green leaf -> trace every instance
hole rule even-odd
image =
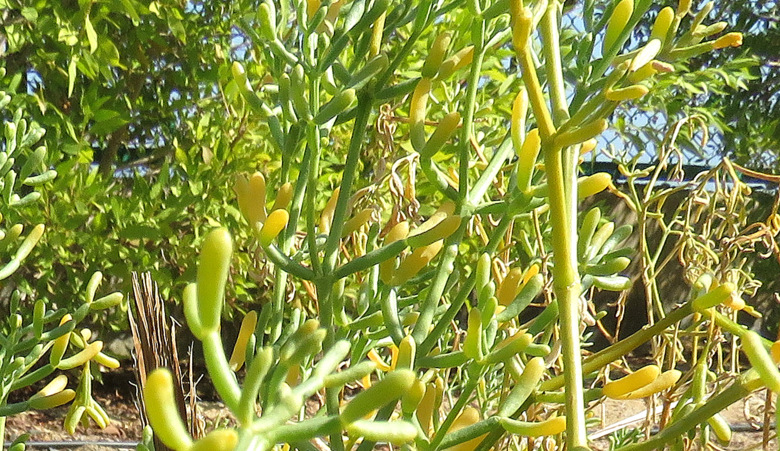
[[[130,17],[132,21],[133,25],[137,26],[140,22],[140,18],[133,4],[130,0],[120,0],[128,17]]]
[[[118,67],[124,70],[126,67],[121,63],[118,49],[112,41],[106,38],[101,39],[98,51],[98,57],[103,59],[113,66]]]
[[[96,121],[96,123],[90,127],[90,132],[96,135],[104,136],[114,132],[121,127],[128,123],[127,119],[117,116],[103,121]]]
[[[99,110],[94,112],[94,121],[101,122],[109,120],[119,116],[119,113],[116,111],[104,109]]]
[[[34,24],[37,22],[38,17],[38,13],[36,9],[32,7],[24,7],[21,11],[22,16],[30,22]]]
[[[59,29],[58,34],[58,41],[63,42],[69,46],[75,46],[78,42],[78,38],[74,32],[68,28],[64,27]]]
[[[98,44],[97,35],[90,20],[89,15],[85,15],[85,29],[89,43],[90,49],[90,53],[94,53],[98,48]]]
[[[26,40],[24,35],[21,31],[21,24],[13,24],[5,26],[5,31],[6,39],[8,44],[7,53],[14,53],[20,50],[24,44]]]
[[[86,53],[81,55],[77,62],[79,71],[93,81],[97,76],[100,68],[99,64],[91,54]]]
[[[170,28],[172,33],[182,44],[186,44],[186,32],[183,24],[181,20],[175,17],[169,15],[168,20],[168,24]]]
[[[77,72],[78,55],[73,55],[70,62],[68,66],[68,97],[71,97],[74,89]]]
[[[161,234],[157,227],[145,225],[131,225],[126,227],[119,232],[119,237],[130,240],[139,239],[147,239],[156,240],[161,238]]]

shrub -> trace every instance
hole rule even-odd
[[[509,1],[452,3],[316,2],[264,2],[240,28],[255,41],[249,62],[232,64],[233,81],[225,87],[238,111],[251,110],[269,126],[269,143],[281,153],[280,169],[269,186],[261,173],[237,180],[236,189],[248,239],[233,240],[227,228],[214,229],[203,241],[196,282],[185,289],[183,300],[188,326],[203,345],[208,371],[221,398],[238,419],[236,429],[218,429],[196,442],[172,413],[171,380],[165,368],[154,371],[144,391],[148,416],[158,436],[173,449],[269,449],[279,443],[310,450],[309,440],[324,436],[330,449],[370,449],[377,441],[421,449],[488,449],[501,440],[543,440],[547,445],[587,450],[585,409],[606,395],[618,399],[682,396],[682,401],[653,439],[624,447],[633,450],[660,449],[698,428],[705,444],[713,430],[719,439],[727,437],[717,412],[762,386],[776,390],[780,376],[764,340],[727,317],[745,281],[719,269],[695,281],[690,299],[660,317],[650,326],[593,354],[581,348],[604,313],[590,313],[588,297],[594,290],[626,290],[632,281],[623,274],[633,253],[621,244],[633,231],[602,220],[599,209],[589,210],[578,226],[577,203],[582,196],[613,188],[607,175],[578,176],[579,152],[592,150],[615,108],[648,94],[657,79],[693,56],[740,43],[738,32],[712,37],[704,24],[709,6],[695,13],[687,1],[658,15],[650,39],[633,50],[624,46],[635,25],[652,7],[650,0],[584,3],[584,35],[561,27],[561,3]],[[233,251],[248,251],[273,274],[271,300],[246,316],[229,360],[223,348],[220,323]],[[644,342],[662,339],[688,319],[713,332],[694,349],[694,368],[684,372],[675,353],[657,355],[657,364],[611,382],[607,369]],[[713,383],[709,374],[721,333],[739,339],[753,368]],[[544,309],[529,321],[518,315],[536,300]],[[506,75],[512,45],[519,64],[518,77]],[[505,119],[483,113],[490,108],[506,111]],[[363,389],[352,397],[346,385]]]
[[[113,368],[119,367],[118,361],[102,353],[102,341],[91,341],[90,329],[75,330],[76,326],[89,314],[119,305],[123,298],[121,292],[94,299],[103,275],[98,272],[92,275],[80,307],[69,313],[67,309],[51,309],[43,299],[32,300],[25,291],[17,287],[13,275],[24,265],[32,265],[28,258],[44,233],[44,224],[38,224],[25,234],[23,223],[17,223],[0,230],[0,280],[9,284],[3,289],[10,293],[8,304],[2,307],[8,310],[0,327],[0,440],[5,440],[5,421],[7,416],[34,409],[39,410],[53,408],[73,401],[65,420],[65,428],[72,434],[79,422],[87,423],[90,416],[101,428],[108,424],[109,418],[100,406],[91,398],[91,387],[93,363]],[[22,108],[17,108],[10,120],[5,120],[3,126],[4,138],[0,153],[0,189],[3,199],[0,209],[0,220],[17,217],[19,209],[39,201],[42,187],[57,176],[57,171],[45,167],[47,148],[39,143],[45,132],[39,125],[26,119]],[[46,379],[58,370],[63,372],[50,380],[48,384],[27,399],[9,404],[9,395]],[[68,388],[68,379],[63,371],[80,368],[81,373],[76,390]],[[12,442],[11,450],[23,450],[28,436],[24,435]],[[2,92],[0,96],[0,109],[5,110],[13,100],[10,94]],[[22,311],[29,311],[29,321],[25,321]],[[48,353],[48,364],[42,360]],[[74,347],[78,352],[67,352]]]

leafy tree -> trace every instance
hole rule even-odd
[[[211,2],[192,4],[171,0],[145,2],[125,0],[116,2],[68,1],[44,1],[28,6],[12,1],[4,2],[6,18],[3,29],[7,44],[6,68],[10,74],[21,73],[24,77],[23,84],[33,93],[41,123],[51,130],[49,140],[66,154],[78,156],[81,162],[98,162],[102,175],[110,175],[117,164],[134,163],[157,167],[166,159],[170,160],[176,148],[190,149],[202,140],[196,124],[220,104],[220,71],[225,72],[225,61],[231,60],[236,38],[233,22],[252,7],[251,2],[232,2],[229,7]]]
[[[675,72],[665,75],[659,79],[659,88],[637,105],[638,110],[629,111],[622,116],[627,120],[622,131],[642,149],[647,142],[655,141],[653,134],[642,133],[630,126],[632,115],[652,119],[655,113],[662,111],[667,119],[654,128],[662,132],[672,123],[685,117],[701,117],[704,121],[704,127],[712,127],[717,139],[711,140],[705,149],[701,149],[700,143],[701,134],[682,135],[679,144],[692,155],[696,154],[713,164],[712,157],[726,156],[743,165],[762,170],[772,171],[779,169],[778,148],[780,141],[780,77],[776,69],[780,56],[780,51],[776,44],[780,38],[780,15],[777,2],[720,2],[710,5],[706,23],[722,21],[726,29],[746,30],[741,48],[705,54],[677,67]],[[657,3],[646,21],[641,22],[635,31],[634,38],[640,40],[648,35],[655,16],[664,6],[676,6],[676,0]],[[704,9],[709,2],[694,2],[694,7]],[[707,150],[708,155],[700,155],[703,150]]]
[[[751,79],[746,81],[746,88],[727,96],[713,97],[706,103],[713,108],[722,109],[724,120],[727,126],[725,130],[725,150],[734,156],[737,161],[755,168],[776,171],[780,170],[780,105],[780,46],[780,4],[776,1],[746,1],[742,2],[723,2],[716,14],[728,21],[730,25],[748,31],[745,35],[743,52],[756,60],[757,64],[750,69]],[[716,60],[701,63],[717,65],[724,58],[721,54]]]
[[[235,209],[219,207],[223,204],[204,199],[230,199],[233,173],[250,171],[272,158],[264,152],[264,123],[230,112],[230,94],[223,91],[229,81],[229,66],[236,52],[243,52],[233,24],[256,5],[251,2],[234,2],[228,7],[211,2],[191,6],[177,1],[142,2],[129,0],[118,2],[2,2],[2,35],[7,43],[4,64],[11,76],[0,81],[2,90],[19,93],[19,101],[26,104],[26,113],[47,129],[48,164],[67,176],[59,178],[43,195],[42,207],[21,209],[13,213],[27,221],[44,222],[52,232],[43,239],[51,241],[37,250],[42,276],[19,275],[18,281],[25,289],[78,302],[77,295],[92,271],[101,270],[127,292],[130,270],[152,270],[166,291],[183,275],[183,262],[192,260],[191,242],[198,239],[201,229],[217,223],[235,223],[239,217]]]

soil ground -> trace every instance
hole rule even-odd
[[[764,448],[763,441],[763,431],[761,427],[763,423],[763,410],[765,402],[765,394],[763,390],[755,393],[741,402],[736,403],[721,413],[734,431],[732,438],[728,445],[719,447],[714,449],[741,451],[756,450],[778,451],[777,439],[771,439]],[[603,407],[596,407],[599,423],[588,431],[594,435],[612,425],[618,426],[622,420],[633,417],[637,420],[624,425],[621,429],[643,428],[648,407],[647,403],[643,400],[621,401],[609,400],[603,404]],[[606,436],[592,442],[594,451],[608,451],[610,447],[610,440]],[[774,422],[774,416],[773,411],[770,420],[770,424]],[[770,438],[774,437],[774,430],[770,430]],[[691,449],[699,449],[698,446]]]
[[[63,429],[61,424],[68,407],[63,407],[46,411],[33,411],[9,417],[6,429],[8,439],[12,439],[25,432],[31,433],[30,442],[70,442],[36,446],[35,449],[77,449],[83,451],[129,449],[128,445],[121,446],[118,442],[133,443],[140,441],[142,431],[138,410],[133,399],[135,390],[130,381],[132,376],[125,375],[105,380],[103,385],[94,384],[94,397],[104,407],[113,422],[103,430],[91,423],[88,429],[80,426],[72,438]],[[742,402],[734,405],[721,415],[737,430],[729,444],[717,449],[730,450],[779,450],[776,439],[769,442],[766,447],[762,446],[763,433],[760,428],[764,403],[764,391],[758,391]],[[588,432],[595,435],[604,428],[636,415],[640,415],[635,422],[622,425],[620,429],[642,428],[644,415],[648,406],[643,400],[631,401],[610,401],[595,409],[596,415]],[[206,401],[198,403],[208,431],[216,424],[226,424],[230,414],[219,402]],[[609,441],[606,436],[593,442],[594,451],[609,451]],[[114,442],[118,445],[96,444],[87,444],[87,442]]]

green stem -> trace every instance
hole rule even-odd
[[[746,327],[735,322],[713,308],[711,308],[704,312],[704,317],[708,316],[715,322],[717,326],[729,333],[737,337],[743,337],[743,335],[749,331]],[[761,337],[761,341],[768,350],[773,344],[771,340]]]
[[[269,337],[269,343],[275,343],[281,335],[283,326],[286,288],[287,280],[287,273],[282,267],[275,267],[274,290],[272,296],[272,314]],[[286,255],[286,252],[281,252]]]
[[[401,240],[379,248],[369,252],[362,256],[354,259],[335,269],[333,273],[336,280],[346,277],[354,273],[368,269],[380,263],[396,256],[408,247],[405,240]]]
[[[229,409],[233,412],[238,412],[241,392],[235,376],[230,368],[226,358],[220,334],[217,332],[207,334],[203,337],[202,344],[208,372],[212,379],[215,388]]]
[[[493,416],[486,419],[465,427],[454,432],[447,434],[440,444],[441,449],[446,449],[468,441],[484,434],[488,434],[497,429],[504,431],[503,430],[499,423],[502,418],[503,417]]]
[[[489,7],[482,11],[482,15],[488,20],[492,20],[502,14],[509,12],[510,4],[509,0],[498,0],[493,2]]]
[[[433,329],[421,343],[417,347],[417,358],[419,359],[427,355],[436,345],[438,340],[443,336],[446,329],[450,327],[450,323],[456,316],[465,302],[469,294],[476,284],[476,278],[473,276],[467,279],[443,315],[437,321]]]
[[[543,48],[547,75],[547,81],[549,89],[552,106],[553,121],[556,126],[559,126],[569,118],[569,114],[563,77],[562,63],[560,57],[561,52],[560,45],[558,12],[560,7],[559,1],[551,1],[548,6],[542,19],[541,26],[541,31],[544,44]]]
[[[302,203],[304,199],[309,171],[311,167],[312,153],[319,155],[319,142],[311,143],[320,134],[315,124],[306,124],[306,141],[302,141],[304,145],[309,144],[304,153],[300,172],[298,177],[303,182],[296,184],[295,191],[289,210],[290,215],[288,225],[279,238],[280,259],[288,263],[286,258],[292,247],[292,239],[295,233],[300,215]],[[275,343],[282,334],[288,271],[284,268],[290,268],[289,264],[275,267],[274,286],[271,305],[272,311],[269,338],[269,343]],[[290,156],[294,155],[299,145],[299,127],[293,126],[287,136],[285,145]],[[309,99],[310,105],[319,105],[319,78],[310,74]],[[304,41],[307,58],[308,66],[312,67],[311,62],[314,58],[314,50],[308,45],[308,37]],[[282,183],[288,179],[289,167],[284,170],[284,164],[288,159],[283,159]],[[316,261],[316,257],[311,261]]]
[[[639,0],[636,4],[634,11],[629,21],[617,41],[611,49],[602,49],[602,58],[594,62],[594,66],[589,79],[593,80],[601,78],[614,62],[617,55],[631,35],[632,31],[642,18],[643,19],[646,12],[652,3],[652,0]],[[572,107],[578,109],[586,99],[589,92],[589,85],[584,85],[575,95],[572,101]]]
[[[324,274],[329,274],[336,267],[340,241],[347,211],[352,188],[360,159],[360,154],[371,111],[372,97],[365,93],[361,93],[357,107],[357,112],[342,178],[339,194],[334,212],[332,226],[325,245],[322,270]]]
[[[25,401],[9,404],[3,404],[0,408],[0,418],[4,419],[8,416],[19,414],[26,411],[31,410],[29,402]]]
[[[310,123],[307,127],[307,146],[311,153],[311,158],[309,162],[308,175],[306,194],[306,208],[307,206],[306,219],[307,233],[306,237],[309,250],[309,255],[313,271],[317,274],[321,274],[321,263],[319,259],[318,247],[316,243],[316,199],[318,190],[317,188],[319,173],[319,163],[321,156],[318,127],[314,123]]]
[[[448,431],[457,417],[470,400],[471,395],[478,385],[482,374],[482,368],[479,368],[478,374],[473,374],[469,374],[469,378],[459,396],[457,401],[447,415],[444,421],[439,427],[430,444],[430,450],[436,450],[447,435]],[[471,365],[477,365],[475,362]],[[467,370],[470,373],[472,372]]]
[[[548,179],[550,215],[552,225],[553,263],[553,286],[560,310],[559,314],[565,393],[565,408],[567,424],[566,445],[571,450],[582,448],[587,449],[581,352],[580,345],[580,279],[577,268],[577,241],[576,218],[577,213],[576,170],[576,155],[572,161],[571,149],[560,149],[552,144],[551,134],[547,134],[540,125],[543,138],[542,145]],[[552,127],[565,122],[569,117],[562,71],[558,30],[559,1],[551,1],[548,6],[542,19],[541,26],[548,83],[553,112]],[[537,101],[532,105],[539,121]]]
[[[479,80],[485,52],[484,45],[485,21],[481,20],[472,33],[474,48],[474,56],[469,77],[461,136],[459,162],[459,183],[458,198],[461,215],[466,214],[468,194],[468,169],[471,141],[471,137],[473,133],[473,119],[476,108],[476,94],[479,87]],[[421,307],[420,316],[411,334],[417,343],[423,342],[433,321],[434,314],[445,289],[447,281],[453,270],[454,261],[457,255],[458,245],[465,231],[468,221],[464,220],[458,230],[447,241],[447,246],[437,268],[435,278]]]
[[[309,200],[305,197],[309,172],[311,168],[312,148],[306,145],[309,139],[303,139],[303,133],[310,133],[309,124],[305,130],[301,130],[296,124],[290,128],[285,139],[284,149],[282,153],[282,166],[280,184],[288,180],[291,161],[301,147],[305,148],[300,165],[300,171],[295,186],[292,200],[288,208],[289,220],[286,228],[281,234],[278,240],[278,248],[266,249],[266,256],[275,263],[274,285],[271,303],[265,306],[261,312],[259,330],[265,330],[270,327],[268,343],[275,343],[282,334],[288,273],[302,275],[306,274],[309,280],[314,277],[314,272],[293,261],[288,257],[301,213],[304,199]],[[269,309],[270,313],[263,310]]]
[[[521,52],[517,54],[522,68],[522,76],[524,84],[528,93],[530,103],[535,117],[542,141],[546,141],[551,139],[555,133],[555,127],[544,97],[535,67],[533,56],[529,45]]]
[[[312,280],[315,276],[313,271],[291,260],[288,256],[300,217],[305,196],[312,152],[312,148],[306,147],[301,162],[301,170],[299,174],[289,211],[290,216],[287,228],[282,234],[279,240],[279,249],[272,245],[266,250],[266,254],[276,265],[276,277],[273,296],[272,312],[273,316],[269,343],[275,343],[281,335],[281,329],[284,311],[284,301],[286,294],[286,288],[287,274],[290,273],[306,280]],[[290,145],[290,153],[292,156],[299,145],[305,146],[305,142],[301,140],[301,144],[295,143]],[[287,179],[287,171],[283,171],[283,179]],[[261,330],[265,329],[265,325],[261,325]],[[288,134],[288,139],[292,139]]]
[[[285,253],[276,246],[272,244],[264,248],[266,255],[273,263],[286,272],[305,280],[314,280],[316,276],[315,272],[310,269],[305,267],[294,261]]]
[[[429,288],[428,294],[420,307],[420,314],[412,332],[412,336],[417,344],[424,341],[433,322],[435,312],[446,287],[447,282],[453,270],[453,264],[458,252],[458,245],[464,234],[468,221],[464,218],[459,228],[446,242],[446,247],[438,265],[435,277]]]
[[[282,328],[284,320],[284,300],[287,289],[287,272],[282,268],[277,266],[274,271],[274,291],[271,300],[272,315],[271,322],[271,330],[269,340],[270,343],[275,343],[282,334]],[[280,245],[282,247],[281,254],[286,256],[290,249],[289,242],[283,235]]]
[[[4,447],[5,441],[5,434],[6,416],[0,416],[0,448]],[[1,408],[7,405],[7,398],[10,392],[11,391],[6,391],[6,387],[2,387],[0,390],[2,390],[0,393],[0,408]],[[0,371],[2,371],[3,368],[0,367]],[[0,374],[4,373],[0,372]]]
[[[514,153],[511,140],[508,136],[499,147],[492,157],[488,165],[476,181],[468,197],[468,204],[471,205],[477,204],[482,198],[495,180],[496,175],[503,167],[506,160],[512,157]]]
[[[610,363],[621,358],[673,325],[693,313],[692,303],[688,302],[671,312],[665,317],[650,327],[643,329],[597,353],[590,356],[585,359],[582,366],[583,372],[587,374],[604,367]],[[564,378],[562,375],[540,383],[539,391],[553,391],[561,388],[564,384]]]
[[[445,177],[431,158],[421,158],[419,159],[420,167],[430,183],[434,185],[437,190],[449,198],[454,201],[458,201],[458,192],[449,185]]]
[[[395,289],[384,286],[379,292],[380,306],[382,313],[383,321],[388,333],[397,347],[399,346],[404,337],[405,331],[404,333],[398,313],[397,294]]]
[[[330,349],[336,341],[335,336],[333,306],[334,302],[332,298],[333,290],[333,281],[328,277],[323,279],[319,279],[316,285],[319,304],[319,315],[321,326],[326,330],[327,334],[324,342],[323,349]],[[326,410],[328,415],[338,415],[340,410],[340,402],[339,395],[342,387],[331,387],[326,389]],[[344,444],[340,432],[330,434],[330,446],[332,450],[344,451]]]
[[[473,134],[473,120],[476,107],[476,95],[479,88],[479,80],[485,52],[484,43],[484,39],[486,24],[484,20],[479,20],[472,30],[472,39],[474,47],[474,58],[472,62],[470,74],[467,82],[468,86],[465,109],[463,117],[463,126],[461,132],[459,162],[459,190],[459,196],[462,203],[468,198],[468,169],[470,158],[471,139]]]
[[[415,340],[418,344],[417,349],[417,354],[418,358],[426,356],[434,347],[439,338],[443,336],[444,330],[448,327],[451,320],[455,317],[476,283],[476,276],[473,272],[461,287],[458,293],[452,301],[450,306],[444,314],[438,319],[431,332],[427,333],[430,323],[419,331],[425,331],[427,335],[423,341],[419,341],[415,335]],[[501,218],[499,223],[494,230],[488,243],[485,247],[484,252],[490,254],[494,252],[499,244],[503,239],[504,234],[511,223],[513,218],[512,214],[505,213]],[[507,210],[511,212],[517,207],[511,203]],[[417,331],[417,324],[412,336],[416,333],[422,335],[422,333]],[[419,317],[417,323],[420,324]]]
[[[372,96],[362,93],[358,102],[356,116],[338,198],[334,212],[333,221],[330,232],[325,243],[321,272],[315,281],[320,310],[320,323],[327,333],[323,348],[330,349],[335,342],[333,285],[334,281],[333,272],[337,262],[341,235],[346,218],[350,194],[360,160],[360,154],[371,110]],[[329,415],[339,415],[339,399],[340,387],[333,387],[326,390],[326,408]],[[339,451],[344,449],[341,433],[332,433],[330,437],[330,445],[332,449]]]
[[[541,22],[541,32],[544,44],[543,48],[547,81],[552,108],[552,120],[560,135],[560,127],[568,121],[570,117],[566,96],[565,83],[563,77],[559,31],[560,25],[560,15],[561,4],[557,1],[551,1],[547,6]],[[570,218],[575,218],[569,224],[568,234],[573,237],[577,237],[576,219],[578,214],[577,205],[577,195],[576,191],[578,152],[576,147],[562,149],[563,154],[564,193],[567,193],[566,200],[566,205],[569,212]]]
[[[325,417],[315,417],[302,422],[282,425],[274,430],[271,434],[274,442],[279,443],[288,443],[309,440],[315,437],[330,434],[341,433],[341,427],[340,420],[338,416],[329,416]]]
[[[430,22],[431,10],[433,4],[433,0],[423,0],[417,7],[417,13],[413,30],[406,42],[404,46],[401,50],[390,63],[386,70],[378,77],[377,86],[380,88],[384,87],[393,75],[398,67],[413,50],[417,41]]]
[[[569,226],[575,220],[571,216],[571,211],[566,207],[569,203],[564,185],[564,174],[561,150],[548,143],[543,143],[549,190],[550,220],[552,227],[553,263],[553,286],[560,310],[559,315],[561,334],[565,388],[567,395],[565,407],[567,422],[567,445],[569,449],[587,445],[584,411],[584,404],[579,325],[580,282],[576,262],[576,235],[571,235]]]
[[[27,374],[20,378],[15,380],[10,386],[10,391],[14,391],[28,386],[32,384],[37,382],[53,373],[55,369],[49,362],[32,372]]]

